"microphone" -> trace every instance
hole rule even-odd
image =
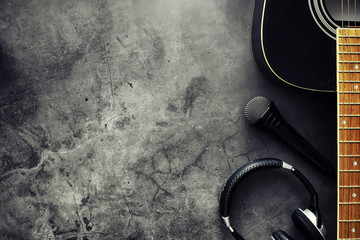
[[[252,124],[258,127],[267,129],[273,132],[303,155],[309,160],[320,170],[328,176],[331,180],[336,180],[336,171],[331,165],[327,159],[318,151],[288,123],[283,119],[273,101],[270,100],[262,96],[257,96],[248,102],[245,108],[245,116],[248,121]]]

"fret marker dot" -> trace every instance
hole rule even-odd
[[[356,69],[360,68],[359,67],[357,64],[353,67]]]
[[[356,198],[355,197],[357,196],[356,193],[352,193],[352,197]]]
[[[360,87],[358,85],[354,85],[354,89],[358,89]]]
[[[354,166],[357,166],[357,162],[355,160],[353,163]]]
[[[351,231],[353,233],[356,231],[355,228],[352,228]]]
[[[342,120],[342,124],[345,125],[346,123],[346,121],[344,120]]]

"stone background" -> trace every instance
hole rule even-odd
[[[310,92],[284,87],[268,80],[257,69],[251,53],[251,26],[254,1],[238,0],[96,0],[87,1],[23,0],[2,0],[0,6],[0,239],[233,239],[220,220],[218,201],[221,188],[231,173],[246,162],[262,157],[278,157],[296,166],[312,181],[319,194],[322,213],[329,235],[328,239],[335,239],[336,227],[336,184],[328,180],[285,144],[269,133],[248,124],[243,115],[244,106],[253,96],[262,95],[274,100],[285,119],[300,132],[336,165],[336,94]],[[269,239],[272,231],[282,228],[298,239],[304,239],[292,223],[291,214],[296,207],[307,208],[308,196],[301,184],[287,173],[280,170],[270,170],[250,176],[235,196],[231,215],[233,226],[248,239]]]

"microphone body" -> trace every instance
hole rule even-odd
[[[308,159],[320,170],[333,180],[336,180],[336,171],[331,165],[326,158],[303,137],[288,123],[284,120],[274,103],[274,102],[269,100],[265,98],[261,99],[260,104],[264,104],[264,99],[268,101],[268,105],[266,108],[262,105],[256,110],[260,109],[265,112],[263,112],[260,118],[259,117],[259,112],[256,113],[258,116],[249,116],[252,112],[253,108],[257,107],[257,103],[256,99],[261,97],[257,97],[249,101],[245,113],[247,119],[255,126],[267,129],[273,132],[296,150],[303,155]],[[252,100],[253,102],[250,104]]]

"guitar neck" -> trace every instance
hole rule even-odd
[[[338,117],[337,121],[338,151],[338,187],[337,210],[337,239],[360,239],[360,168],[360,79],[360,29],[340,28],[337,31],[337,111]]]

